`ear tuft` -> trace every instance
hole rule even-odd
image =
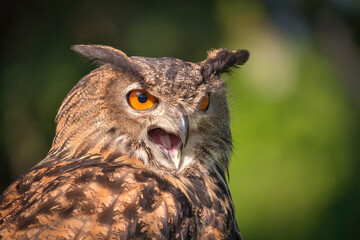
[[[201,63],[201,72],[204,78],[207,78],[213,75],[217,76],[223,73],[228,73],[231,67],[237,67],[237,65],[242,65],[248,60],[249,56],[249,51],[245,50],[230,51],[226,49],[218,49],[209,52],[206,60]]]
[[[108,63],[119,67],[124,71],[136,72],[137,66],[126,54],[119,50],[111,47],[110,46],[98,45],[73,45],[71,48],[72,50],[81,54],[91,59],[93,59],[100,64],[104,64]]]

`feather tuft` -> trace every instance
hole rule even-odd
[[[108,46],[100,45],[85,45],[81,44],[79,45],[74,45],[70,48],[74,51],[89,58],[94,60],[101,65],[108,63],[121,68],[125,72],[138,73],[138,67],[126,54],[119,50]]]
[[[208,78],[213,75],[217,76],[224,73],[229,73],[231,67],[237,67],[238,65],[242,65],[248,60],[249,56],[249,51],[245,50],[230,51],[224,48],[225,49],[220,49],[214,50],[209,52],[206,60],[201,63],[201,73],[204,78]]]

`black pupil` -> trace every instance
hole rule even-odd
[[[141,103],[145,103],[148,99],[147,95],[144,93],[142,93],[138,95],[138,101]]]

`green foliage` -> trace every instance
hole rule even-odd
[[[261,239],[265,236],[269,239],[308,239],[321,221],[322,214],[345,192],[352,175],[356,174],[353,168],[355,160],[351,143],[353,139],[352,131],[358,127],[358,118],[355,106],[351,106],[347,93],[324,58],[312,51],[305,52],[299,64],[300,71],[295,88],[290,95],[280,100],[271,100],[260,95],[255,89],[248,85],[242,80],[251,77],[242,73],[238,74],[229,82],[232,117],[232,125],[235,149],[230,170],[230,184],[240,227],[250,239]]]

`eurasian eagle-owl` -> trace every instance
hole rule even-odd
[[[222,49],[209,52],[207,59],[198,63],[187,62],[174,58],[129,57],[119,50],[107,46],[95,45],[75,45],[73,50],[98,61],[100,66],[79,81],[63,101],[56,118],[57,126],[53,144],[47,156],[27,173],[14,182],[0,197],[0,239],[242,239],[235,218],[234,209],[226,179],[232,143],[229,121],[229,112],[226,97],[226,86],[219,76],[234,66],[244,64],[250,55],[246,50],[230,51]]]

